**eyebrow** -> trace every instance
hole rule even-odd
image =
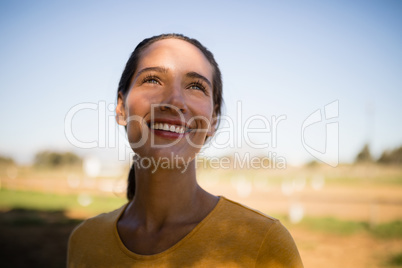
[[[207,78],[202,75],[199,74],[195,72],[190,72],[186,74],[187,77],[192,78],[197,78],[202,80],[208,84],[210,88],[211,87],[212,89],[212,85],[211,83]]]
[[[148,67],[139,71],[134,78],[134,80],[138,78],[141,74],[145,72],[152,71],[163,73],[168,73],[169,69],[164,67]],[[187,77],[192,78],[197,78],[202,80],[206,83],[212,88],[212,83],[204,76],[196,72],[190,72],[186,74]]]
[[[138,76],[145,72],[152,71],[163,73],[167,73],[168,71],[168,69],[163,67],[147,67],[149,68],[145,68],[139,71],[134,78],[134,80],[138,78]]]

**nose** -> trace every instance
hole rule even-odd
[[[170,110],[174,112],[185,114],[186,113],[188,108],[187,107],[185,98],[184,94],[184,90],[180,85],[180,83],[176,83],[170,87],[165,89],[164,95],[161,104],[161,110]]]

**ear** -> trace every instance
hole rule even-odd
[[[124,97],[122,93],[120,91],[118,94],[118,98],[116,108],[116,122],[120,125],[125,126],[127,125],[126,118],[124,101]]]
[[[216,115],[216,112],[215,112],[217,108],[217,105],[215,105],[214,110],[212,117],[212,120],[211,120],[209,129],[207,133],[207,137],[209,137],[213,136],[216,131],[216,130],[218,119]]]

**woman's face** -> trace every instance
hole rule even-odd
[[[127,123],[127,133],[130,144],[134,151],[141,156],[157,158],[164,157],[178,157],[187,162],[191,161],[199,151],[208,136],[213,134],[216,122],[214,112],[212,79],[213,75],[213,68],[200,50],[191,44],[182,40],[172,38],[158,41],[152,44],[143,51],[136,70],[132,78],[129,91],[125,99],[120,95],[116,111],[117,115],[122,115],[118,123],[123,125]]]

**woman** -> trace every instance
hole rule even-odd
[[[136,155],[129,179],[127,195],[129,202],[117,210],[87,220],[75,229],[69,240],[68,267],[303,267],[294,241],[287,230],[277,220],[222,197],[215,196],[202,189],[196,181],[195,157],[206,140],[214,134],[218,124],[217,117],[221,114],[222,96],[221,74],[212,54],[196,40],[177,34],[167,34],[146,39],[137,46],[127,63],[119,84],[116,117],[118,124],[125,126],[130,144]]]

